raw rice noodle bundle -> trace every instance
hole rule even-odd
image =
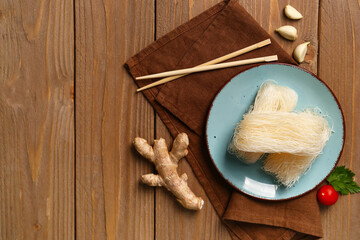
[[[297,93],[292,89],[288,87],[284,86],[280,86],[276,85],[273,81],[266,81],[260,88],[254,101],[254,105],[250,107],[249,113],[264,112],[274,112],[278,111],[283,112],[288,112],[292,111],[295,107],[297,103],[298,97]],[[240,159],[245,163],[249,164],[253,164],[264,156],[264,152],[246,152],[241,150],[236,146],[234,141],[231,141],[228,147],[228,151],[236,156]]]
[[[267,153],[271,153],[266,157],[263,168],[265,171],[275,176],[277,180],[285,186],[290,187],[299,180],[301,176],[310,167],[312,163],[322,151],[331,134],[331,130],[325,118],[314,110],[309,109],[302,112],[292,112],[297,103],[298,97],[295,91],[287,87],[277,85],[272,82],[268,81],[261,86],[256,96],[254,104],[247,113],[243,115],[243,120],[236,126],[232,140],[228,147],[228,151],[234,154],[244,162],[250,164],[254,163]]]
[[[236,127],[233,139],[233,145],[238,149],[245,152],[253,152],[278,153],[282,152],[294,154],[301,156],[316,155],[320,154],[330,135],[330,129],[326,120],[319,114],[308,109],[307,111],[298,113],[290,112],[256,113],[252,113],[244,115],[244,118]]]

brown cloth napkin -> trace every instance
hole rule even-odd
[[[235,190],[224,181],[211,162],[206,146],[205,135],[206,116],[213,99],[218,92],[232,77],[251,66],[251,65],[193,74],[155,88],[143,92],[169,130],[174,138],[179,132],[185,132],[189,135],[190,143],[188,161],[214,207],[228,229],[233,239],[249,240],[300,239],[312,239],[322,236],[322,230],[319,209],[314,191],[295,199],[284,201],[270,201],[255,199]],[[266,39],[271,37],[235,0],[221,2],[213,7],[159,39],[127,61],[125,66],[133,77],[188,67],[192,67],[218,57]],[[288,54],[272,39],[272,44],[239,57],[229,60],[231,61],[248,58],[277,54],[280,62],[296,64]],[[149,84],[152,80],[135,81],[138,86]]]

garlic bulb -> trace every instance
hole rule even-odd
[[[285,15],[290,19],[297,20],[301,19],[302,18],[303,18],[302,14],[295,9],[295,8],[290,5],[286,5],[285,9],[284,10]]]
[[[307,42],[303,43],[297,46],[294,51],[293,54],[294,59],[299,63],[303,62],[306,54],[307,52],[307,45],[311,42]]]
[[[283,37],[289,40],[296,40],[298,35],[297,34],[297,29],[295,27],[287,25],[286,25],[274,30],[277,32]]]

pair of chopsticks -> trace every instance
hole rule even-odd
[[[162,79],[147,85],[136,90],[138,92],[169,82],[192,73],[212,70],[237,66],[256,63],[265,62],[277,61],[278,59],[277,55],[268,56],[237,61],[225,63],[218,64],[218,63],[243,54],[270,44],[271,42],[269,38],[265,40],[257,43],[226,55],[212,60],[197,66],[190,68],[183,69],[154,74],[138,77],[137,76],[136,80],[141,80],[145,79],[166,77]]]

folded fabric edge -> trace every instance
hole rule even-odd
[[[237,238],[241,240],[253,240],[239,225],[239,223],[235,221],[222,219],[231,234],[234,234],[236,237]],[[284,230],[277,240],[291,240],[297,233],[294,231],[289,229],[283,228]],[[235,229],[241,233],[241,236],[236,233]]]
[[[254,240],[239,226],[238,226],[236,222],[226,221],[223,219],[221,219],[224,224],[228,230],[232,238],[232,239],[247,240]],[[242,235],[237,234],[235,230],[240,231],[238,232]]]
[[[228,220],[242,222],[267,225],[272,226],[279,227],[283,227],[300,233],[304,233],[318,238],[323,237],[323,232],[321,226],[320,228],[313,224],[305,224],[304,226],[304,223],[299,224],[299,222],[295,219],[292,221],[287,219],[287,220],[280,218],[264,218],[264,216],[256,216],[244,213],[245,212],[237,211],[233,210],[231,214],[227,214],[226,211],[223,217],[224,220]]]

